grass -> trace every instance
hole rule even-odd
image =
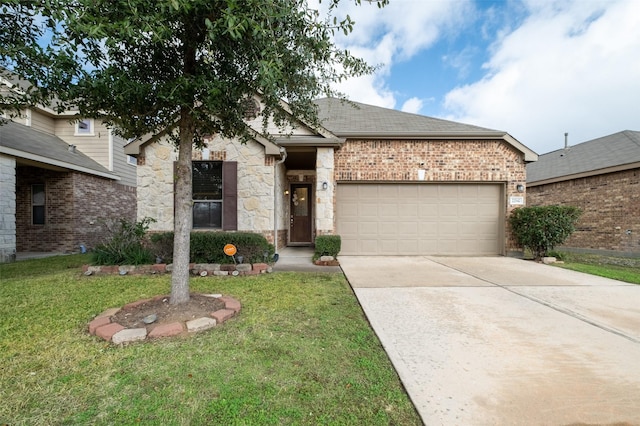
[[[127,424],[164,425],[227,424],[231,425],[316,424],[419,425],[420,420],[379,342],[370,327],[342,274],[282,273],[224,279],[200,278],[191,280],[192,291],[232,295],[242,302],[244,308],[238,317],[214,329],[184,338],[160,340],[117,347],[87,334],[86,327],[91,318],[106,309],[139,299],[169,292],[169,276],[126,276],[84,277],[78,266],[89,261],[85,254],[20,262],[0,266],[0,424],[23,425]]]
[[[640,259],[633,259],[609,257],[585,254],[563,253],[564,264],[554,264],[554,265],[568,269],[631,283],[640,284]]]

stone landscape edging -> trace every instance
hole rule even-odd
[[[202,296],[216,298],[224,302],[225,308],[209,313],[209,317],[204,317],[182,322],[177,321],[172,323],[156,325],[151,331],[144,327],[136,328],[127,328],[116,322],[112,322],[112,317],[123,309],[130,308],[152,301],[160,300],[170,297],[167,295],[157,296],[153,298],[139,300],[125,305],[121,308],[110,308],[95,317],[88,325],[89,334],[97,336],[115,344],[122,344],[154,338],[172,337],[184,332],[193,333],[210,329],[236,316],[241,310],[241,303],[232,297],[212,294],[206,294]]]
[[[192,274],[198,276],[227,276],[256,275],[273,272],[272,266],[266,263],[242,264],[219,264],[189,263],[189,269]],[[86,275],[130,275],[160,274],[171,273],[173,269],[173,264],[153,264],[151,265],[83,265],[82,272]]]

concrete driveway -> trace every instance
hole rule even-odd
[[[339,262],[374,329],[382,343],[425,424],[467,425],[524,424],[564,425],[575,424],[640,424],[640,285],[633,285],[527,261],[503,257],[372,257],[342,256]]]

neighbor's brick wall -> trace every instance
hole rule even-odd
[[[640,254],[640,168],[626,171],[611,173],[561,182],[528,187],[527,204],[531,206],[546,205],[569,205],[581,208],[583,212],[574,234],[565,243],[565,247],[593,250],[615,251],[630,254]]]
[[[335,153],[335,177],[338,182],[343,181],[365,182],[370,181],[397,182],[418,181],[418,170],[424,162],[425,181],[438,182],[487,182],[504,183],[506,188],[504,204],[505,220],[505,252],[519,251],[506,220],[510,213],[516,206],[510,206],[508,202],[510,196],[526,196],[516,191],[517,184],[526,184],[526,173],[523,155],[504,142],[500,141],[472,140],[457,141],[445,140],[423,140],[405,141],[383,140],[348,140]]]
[[[90,248],[104,237],[104,222],[111,219],[125,218],[132,221],[136,219],[136,191],[134,187],[124,186],[114,181],[80,173],[59,172],[31,167],[17,167],[16,192],[16,229],[17,251],[56,252],[78,251],[81,243]],[[46,201],[45,225],[32,225],[31,207],[31,184],[45,183]]]

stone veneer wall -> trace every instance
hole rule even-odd
[[[15,260],[16,254],[16,221],[15,217],[16,199],[15,185],[16,183],[16,163],[14,158],[2,155],[0,155],[0,263],[11,262]]]
[[[262,145],[250,140],[245,144],[235,141],[215,137],[205,141],[209,152],[209,161],[237,161],[238,230],[261,233],[273,244],[274,218],[274,157],[266,156]],[[138,218],[151,217],[158,221],[151,226],[151,231],[173,231],[174,211],[173,207],[174,197],[173,179],[174,163],[177,159],[177,150],[167,142],[159,142],[144,147],[143,155],[138,158]],[[283,187],[284,178],[283,165],[278,165],[280,191],[284,192]],[[193,160],[203,160],[203,154],[201,150],[194,150]],[[282,211],[276,210],[280,218],[279,229],[286,225],[282,216]]]
[[[527,196],[527,204],[532,206],[543,205],[572,205],[582,209],[583,213],[577,225],[576,231],[565,243],[566,248],[607,253],[611,252],[640,257],[640,169],[629,170],[541,185],[529,186]]]
[[[316,156],[316,177],[315,224],[316,235],[328,235],[333,234],[335,228],[334,217],[335,178],[334,171],[334,148],[318,148]],[[327,190],[322,187],[324,182],[327,182]]]
[[[124,218],[131,221],[136,219],[136,191],[134,187],[125,186],[111,180],[79,173],[54,171],[30,167],[18,166],[16,177],[16,228],[17,252],[69,252],[78,251],[81,244],[89,248],[101,241],[106,234],[105,222]],[[31,184],[45,183],[46,201],[45,225],[33,225],[31,213]]]
[[[518,206],[509,205],[508,201],[511,196],[525,197],[525,193],[517,193],[516,186],[521,184],[526,186],[526,174],[524,156],[505,142],[489,140],[468,140],[462,141],[442,140],[347,140],[335,154],[335,181],[340,182],[413,182],[418,181],[418,170],[424,162],[425,176],[424,182],[487,182],[504,183],[506,188],[504,204],[505,218]],[[505,221],[505,245],[507,253],[521,251],[513,237],[507,221]]]

